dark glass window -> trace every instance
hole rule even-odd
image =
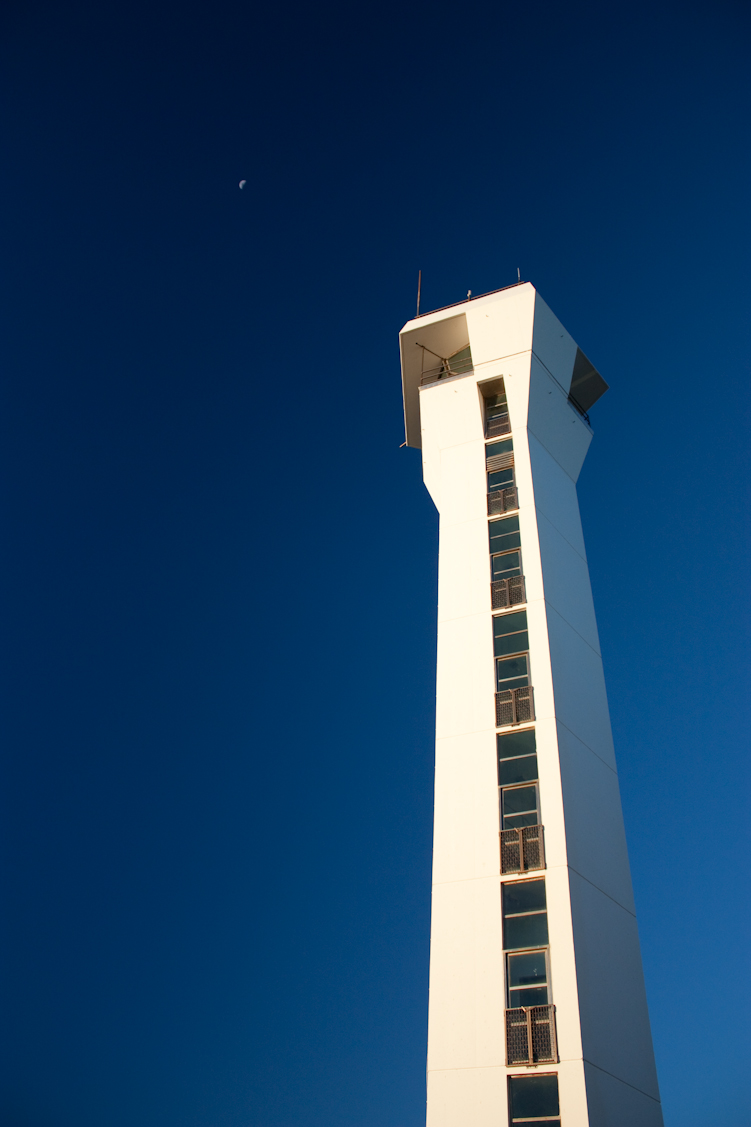
[[[527,651],[529,647],[526,612],[522,611],[494,617],[493,621],[494,643],[494,651],[496,658],[496,691],[529,685],[529,669]]]
[[[497,752],[499,761],[517,757],[536,755],[536,741],[535,730],[532,728],[497,736]]]
[[[535,911],[546,911],[545,882],[543,878],[538,880],[508,883],[503,886],[504,893],[503,897],[504,915],[515,915]]]
[[[507,454],[513,452],[513,440],[509,439],[503,441],[487,444],[485,449],[486,453],[486,459],[503,454]]]
[[[511,487],[515,484],[514,467],[508,467],[508,468],[495,471],[488,473],[488,492],[492,492],[498,490]]]
[[[499,787],[503,787],[515,784],[534,781],[538,780],[538,772],[537,759],[535,755],[499,761],[498,770]]]
[[[501,824],[503,829],[527,825],[536,825],[539,819],[539,799],[536,788],[523,787],[517,788],[514,784],[537,782],[538,776],[535,733],[534,728],[517,732],[497,736],[498,772],[498,782],[501,789]],[[531,798],[534,789],[535,804],[524,811],[518,804]],[[516,806],[515,812],[511,808],[512,804]]]
[[[503,788],[501,796],[502,829],[508,829],[536,825],[538,824],[538,789],[536,785]]]
[[[494,520],[489,522],[489,549],[491,555],[521,547],[518,515]]]
[[[496,691],[500,692],[506,690],[524,687],[530,685],[528,655],[523,654],[514,657],[496,660]]]
[[[509,1078],[509,1100],[510,1118],[512,1124],[529,1120],[537,1120],[538,1124],[559,1124],[558,1074],[516,1076]]]
[[[510,950],[547,946],[548,940],[545,889],[544,880],[503,884],[503,912],[504,950]]]
[[[484,399],[485,415],[485,436],[489,437],[509,432],[510,428],[509,424],[508,407],[505,392]]]
[[[520,953],[507,955],[507,980],[508,1008],[518,1008],[524,1006],[547,1005],[549,1000],[548,987],[547,950]]]
[[[513,551],[502,554],[495,555],[491,557],[491,569],[492,581],[496,581],[521,575],[521,560],[519,551]]]
[[[497,658],[508,654],[524,652],[529,648],[526,611],[519,611],[493,618],[494,652]]]

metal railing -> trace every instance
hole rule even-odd
[[[507,1065],[533,1065],[558,1061],[555,1017],[555,1005],[546,1005],[506,1010],[506,1047]]]
[[[487,501],[488,515],[493,515],[517,509],[518,507],[518,498],[516,486],[503,489],[491,492],[487,494]]]
[[[492,609],[505,609],[517,605],[523,604],[526,600],[524,576],[516,576],[508,578],[497,580],[491,582],[491,603]]]
[[[511,433],[510,422],[508,412],[486,420],[485,437],[489,438]]]
[[[543,829],[542,825],[536,825],[502,830],[500,835],[501,873],[525,872],[530,870],[545,868]]]
[[[422,372],[420,382],[420,386],[432,383],[438,380],[456,376],[469,374],[473,372],[473,363],[471,357],[468,357],[451,364],[447,361],[433,368],[427,369]]]
[[[534,711],[533,690],[532,686],[523,686],[518,688],[500,691],[495,693],[496,715],[496,727],[515,725],[534,720]]]

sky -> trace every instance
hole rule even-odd
[[[524,279],[532,282],[612,387],[590,413],[595,435],[578,487],[606,673],[666,1127],[735,1127],[751,1121],[747,1071],[748,836],[749,8],[735,0],[604,4],[416,3],[274,5],[163,0],[8,0],[0,15],[0,307],[2,519],[2,1054],[0,1124],[15,1127],[415,1127],[424,1122],[429,935],[438,516],[422,484],[419,454],[404,442],[397,332],[414,311],[419,268],[424,311]]]

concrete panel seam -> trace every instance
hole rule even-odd
[[[566,729],[573,737],[577,742],[594,756],[607,768],[618,777],[617,770],[600,756],[597,752],[583,741],[581,737],[570,728],[556,715],[555,720],[561,727]]]
[[[556,534],[560,536],[564,541],[587,566],[588,568],[588,561],[568,539],[558,528],[539,505],[535,502],[535,509],[545,520],[550,526]]]
[[[528,430],[539,444],[574,485],[577,483],[577,479],[572,478],[570,473],[568,471],[558,460],[540,436],[528,425],[524,428],[516,428],[519,430],[524,429]]]
[[[531,353],[557,386],[567,401],[569,401],[569,392],[567,392],[537,353],[532,348]],[[592,429],[578,413],[572,405],[572,410],[576,412],[576,416],[583,425],[592,433]]]
[[[491,874],[481,875],[474,877],[464,877],[453,880],[441,881],[433,881],[431,887],[436,888],[451,885],[455,883],[469,883],[475,881],[484,881],[497,880],[500,884],[502,880],[502,874]],[[531,870],[522,874],[514,874],[525,878],[538,871],[549,873],[555,871],[568,870],[573,868],[565,862],[554,865],[545,864],[545,870]],[[579,875],[577,870],[573,870]]]
[[[494,613],[491,607],[486,610],[476,611],[466,614],[450,617],[440,618],[439,625],[464,621],[468,619],[480,618]],[[533,600],[527,600],[522,606],[527,607],[538,605],[547,601],[543,596]]]
[[[545,598],[545,602],[561,619],[590,649],[602,662],[602,653],[592,645],[573,625],[554,604],[546,593]],[[544,586],[544,571],[543,573],[543,588]]]
[[[495,363],[518,356],[526,355],[527,353],[532,354],[532,349],[526,349],[514,353],[508,354],[488,360],[479,362],[473,366],[476,373],[477,369],[484,366]]]
[[[546,603],[556,614],[588,647],[592,652],[594,654],[602,661],[602,654],[597,650],[576,629],[550,601],[546,594],[545,599]],[[543,575],[543,586],[544,584],[544,573]]]
[[[584,881],[601,893],[604,896],[612,901],[615,905],[619,907],[636,920],[636,913],[624,905],[594,882],[585,876],[573,866],[568,865],[568,868]]]
[[[582,1058],[584,1063],[636,1091],[650,1099],[661,1107],[661,1100],[632,1084],[624,1080],[620,1077],[604,1069],[585,1057]]]

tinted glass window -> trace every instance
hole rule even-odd
[[[517,756],[527,755],[536,753],[536,740],[534,728],[521,731],[497,736],[497,752],[499,760]]]
[[[543,880],[527,881],[515,883],[508,883],[503,885],[503,903],[504,915],[512,915],[518,913],[542,910],[546,910],[545,881]]]
[[[546,985],[547,981],[546,951],[538,951],[522,954],[508,956],[508,981],[510,987]]]
[[[504,921],[504,946],[506,950],[510,950],[529,947],[547,946],[548,940],[547,914],[543,912],[538,914],[507,917]]]
[[[522,611],[493,618],[494,648],[495,656],[499,657],[514,653],[521,653],[529,649],[526,612]]]
[[[528,661],[526,655],[521,655],[517,657],[496,660],[496,691],[513,688],[526,687],[529,683]]]
[[[521,611],[494,617],[493,626],[494,636],[499,636],[518,631],[527,629],[527,618],[526,611]]]
[[[490,397],[485,399],[485,406],[487,411],[496,409],[507,410],[507,398],[504,391],[504,393]]]
[[[512,466],[508,468],[488,473],[488,491],[492,491],[512,486],[514,483],[514,470]]]
[[[520,547],[519,519],[518,515],[489,522],[489,548],[491,554]]]
[[[509,1097],[512,1119],[529,1118],[539,1118],[547,1116],[555,1116],[559,1115],[558,1079],[556,1074],[516,1077],[509,1078]]]
[[[488,458],[502,454],[513,452],[513,441],[512,439],[486,444],[486,458]]]
[[[537,757],[533,755],[509,760],[499,760],[498,773],[499,786],[507,786],[512,784],[537,780],[538,774]]]
[[[537,809],[537,796],[536,787],[532,786],[530,787],[519,787],[503,791],[503,810],[504,814],[516,814]]]
[[[496,657],[503,657],[510,654],[523,653],[529,651],[529,641],[527,631],[521,632],[496,638],[494,644],[494,652]]]
[[[520,574],[520,555],[519,551],[513,551],[498,555],[494,555],[491,560],[493,580],[509,577]]]

